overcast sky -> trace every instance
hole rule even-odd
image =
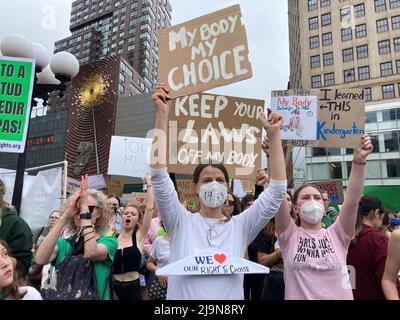
[[[172,23],[177,24],[214,11],[239,3],[241,7],[243,19],[247,32],[249,44],[250,58],[253,70],[253,78],[215,89],[211,92],[237,96],[241,96],[269,101],[270,91],[277,89],[285,89],[289,78],[289,66],[287,8],[287,1],[263,0],[170,0],[173,8]],[[72,0],[0,0],[0,10],[3,14],[0,20],[0,39],[9,34],[20,33],[25,35],[33,41],[40,42],[52,52],[54,42],[70,35],[69,26]]]

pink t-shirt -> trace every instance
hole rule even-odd
[[[157,236],[156,234],[157,232],[161,227],[161,221],[159,217],[157,217],[152,219],[150,227],[147,235],[145,239],[144,246],[144,252],[146,256],[149,256],[150,254],[153,243],[155,240]]]
[[[312,230],[307,230],[297,226],[292,221],[283,234],[278,235],[278,239],[281,250],[284,263],[285,300],[353,300],[353,296],[346,264],[346,260],[348,249],[351,239],[344,230],[339,219],[328,229]]]

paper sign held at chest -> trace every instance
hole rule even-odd
[[[252,70],[248,55],[248,46],[245,28],[241,21],[240,5],[235,5],[169,28],[158,31],[159,47],[159,74],[161,82],[168,84],[171,90],[170,96],[174,98],[208,90],[213,88],[253,77]]]
[[[269,268],[242,258],[232,255],[227,252],[217,249],[211,248],[207,248],[192,255],[169,264],[162,268],[156,270],[156,275],[227,275],[238,274],[261,273],[269,273]]]

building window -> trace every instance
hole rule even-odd
[[[395,121],[397,120],[396,115],[396,109],[387,109],[382,111],[382,121],[386,122],[387,121]]]
[[[328,65],[333,65],[334,62],[333,57],[333,53],[331,52],[329,53],[325,53],[323,56],[323,62],[325,66]]]
[[[355,32],[356,39],[357,38],[366,37],[367,35],[367,29],[366,24],[359,24],[361,25],[356,25]]]
[[[400,38],[395,38],[393,39],[394,45],[394,49],[396,52],[400,51]]]
[[[394,131],[390,132],[386,132],[384,133],[385,147],[385,152],[392,152],[399,151],[399,138],[398,133],[397,131]],[[394,114],[396,110],[392,110]]]
[[[365,7],[364,3],[360,3],[362,4],[355,5],[354,8],[354,13],[355,17],[360,17],[365,15]]]
[[[327,153],[326,148],[322,148],[314,147],[316,148],[312,148],[312,156],[315,157],[323,156],[327,156]]]
[[[335,80],[334,73],[326,73],[324,76],[325,86],[331,86],[335,84]]]
[[[365,112],[365,123],[376,123],[377,121],[377,113],[374,111],[370,112]]]
[[[311,56],[310,59],[311,68],[313,69],[314,68],[319,68],[321,64],[320,63],[320,55],[315,55],[317,56]]]
[[[393,99],[395,97],[394,86],[393,84],[388,84],[390,85],[383,85],[382,88],[382,95],[383,99]]]
[[[358,79],[361,80],[366,80],[370,78],[369,66],[362,66],[364,67],[359,67],[358,70]]]
[[[397,74],[400,74],[400,60],[396,60],[396,70]]]
[[[381,19],[376,21],[377,31],[378,33],[383,32],[389,31],[388,30],[388,22],[387,18],[383,18],[385,19]]]
[[[390,159],[386,160],[387,166],[387,171],[388,177],[400,177],[400,159]]]
[[[344,49],[342,50],[343,62],[350,61],[354,60],[353,59],[353,48],[347,48],[349,49]]]
[[[344,70],[344,82],[346,82],[346,83],[355,81],[355,69],[353,68],[351,69]]]
[[[326,163],[323,163],[319,164],[313,164],[311,165],[312,179],[315,180],[322,180],[329,179],[329,175],[328,168],[327,169],[328,164]]]
[[[359,46],[356,48],[357,54],[357,59],[360,59],[368,57],[368,45],[361,45],[363,46]]]
[[[386,10],[386,0],[374,0],[375,10],[375,12],[380,12]]]
[[[319,36],[314,36],[309,38],[310,44],[310,49],[318,48],[319,46]]]
[[[364,98],[366,102],[372,101],[372,93],[371,88],[364,88]]]
[[[389,0],[390,6],[390,8],[393,8],[400,7],[400,0]]]
[[[379,54],[385,54],[390,52],[390,41],[388,40],[378,41],[378,46]]]
[[[330,5],[330,0],[321,0],[320,3],[321,8],[322,7],[326,7]]]
[[[380,65],[380,69],[381,75],[382,77],[387,76],[391,76],[393,74],[392,67],[392,63],[391,61],[389,62],[381,63]]]
[[[309,18],[309,30],[317,29],[318,27],[318,17],[311,17],[313,18]]]
[[[329,165],[329,175],[331,179],[342,179],[342,167],[341,162],[330,162]]]
[[[346,20],[350,20],[351,16],[351,7],[349,6],[347,6],[341,9],[340,10],[340,20],[342,21]]]
[[[312,88],[320,88],[322,85],[321,80],[321,76],[319,75],[315,76],[312,76],[311,79],[311,84]]]
[[[318,8],[318,1],[316,0],[308,0],[308,11],[310,11],[314,10]]]
[[[342,29],[341,32],[341,36],[342,42],[347,41],[352,39],[352,28],[350,27],[351,28]]]
[[[398,29],[400,29],[400,16],[395,16],[393,17],[392,18],[392,28],[393,30]]]
[[[322,42],[323,46],[333,45],[332,44],[332,33],[330,32],[328,33],[326,33],[322,35]]]
[[[328,14],[323,14],[321,17],[321,25],[323,26],[330,25],[331,23],[331,13],[326,13]]]

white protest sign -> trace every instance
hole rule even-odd
[[[102,174],[98,175],[89,176],[88,179],[89,188],[97,189],[101,189],[106,187],[106,183]]]
[[[241,181],[238,179],[233,179],[233,194],[238,197],[244,197],[246,194],[243,189],[243,187]]]
[[[318,100],[316,96],[273,96],[271,99],[271,109],[280,114],[283,118],[283,123],[281,129],[281,140],[316,140],[318,115]]]
[[[67,190],[69,193],[73,193],[80,188],[80,181],[77,180],[69,177],[67,179]]]
[[[36,176],[25,176],[22,197],[20,215],[28,224],[32,230],[48,225],[48,217],[52,210],[61,210],[61,177],[62,173],[61,168],[54,168],[52,169],[40,171]],[[33,177],[33,181],[29,184],[26,183],[26,177]]]
[[[156,275],[223,275],[238,274],[261,273],[269,273],[269,268],[242,258],[234,256],[222,250],[211,248],[202,250],[195,254],[164,266],[164,267],[156,270]]]
[[[108,172],[109,175],[117,175],[134,177],[143,178],[145,174],[149,171],[150,147],[151,149],[152,139],[117,136],[112,136],[109,161]]]

